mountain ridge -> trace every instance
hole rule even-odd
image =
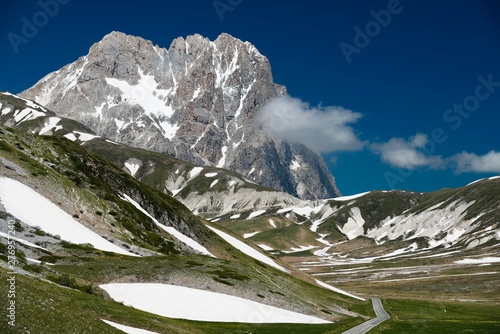
[[[222,34],[214,42],[199,35],[176,38],[167,50],[141,38],[113,31],[91,47],[89,54],[55,72],[49,74],[19,96],[37,101],[62,116],[77,120],[100,135],[125,144],[172,155],[195,164],[223,167],[252,178],[257,183],[287,192],[300,198],[315,199],[335,197],[341,195],[321,155],[300,144],[274,140],[257,127],[256,115],[265,104],[275,97],[286,94],[286,87],[274,83],[270,63],[251,43],[242,41],[227,34]]]

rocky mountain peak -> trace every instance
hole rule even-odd
[[[34,100],[63,116],[77,120],[102,136],[133,146],[169,154],[192,163],[222,167],[239,172],[257,183],[282,190],[308,200],[339,196],[335,183],[321,156],[303,146],[274,140],[257,129],[254,119],[258,112],[270,99],[287,93],[285,87],[274,83],[270,62],[251,43],[242,41],[228,34],[221,34],[214,42],[198,34],[174,39],[168,49],[162,48],[145,39],[113,31],[90,48],[89,54],[45,77],[34,86],[22,93],[21,96]]]

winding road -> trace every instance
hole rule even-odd
[[[376,314],[376,318],[371,319],[349,330],[342,333],[343,334],[363,334],[367,332],[384,321],[389,319],[390,317],[383,307],[380,298],[372,298],[372,303],[374,310]]]

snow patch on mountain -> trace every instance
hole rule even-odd
[[[63,126],[59,125],[58,124],[61,119],[62,118],[56,117],[49,117],[49,118],[45,120],[44,127],[40,130],[38,134],[41,135],[42,135],[48,132],[48,131],[52,131],[54,132],[59,130],[63,128]]]
[[[336,197],[331,200],[338,201],[350,201],[361,197],[371,192],[365,192],[361,193],[347,196]]]
[[[77,139],[77,138],[74,133],[67,133],[69,134],[65,134],[64,137],[72,141],[76,141]]]
[[[121,198],[127,201],[148,217],[159,227],[174,237],[190,247],[195,250],[203,254],[208,256],[215,257],[214,255],[210,253],[207,249],[196,241],[189,237],[183,234],[174,228],[169,226],[166,226],[162,224],[155,218],[151,215],[138,203],[126,194],[122,194]]]
[[[4,108],[1,111],[1,115],[3,116],[8,114],[12,112],[13,110],[12,108],[8,107]],[[2,105],[3,104],[0,104],[0,108]]]
[[[199,175],[203,169],[203,167],[195,167],[190,171],[189,176],[189,178],[192,179]]]
[[[213,322],[258,323],[299,323],[318,324],[331,322],[322,319],[259,303],[238,297],[214,292],[172,285],[155,283],[112,283],[100,285],[114,300],[147,312],[171,318]]]
[[[136,161],[139,159],[128,159],[124,164],[127,169],[133,177],[134,177],[141,166],[141,165],[140,161]]]
[[[318,280],[314,280],[316,281],[316,283],[325,288],[336,292],[349,297],[363,301],[367,300],[366,299],[356,296],[345,291],[337,288]]]
[[[301,166],[301,165],[297,160],[293,160],[290,166],[290,169],[293,170],[298,170]]]
[[[101,138],[100,136],[94,135],[87,133],[76,131],[73,132],[73,133],[78,135],[78,140],[79,140],[84,143],[84,142],[92,140],[97,138]]]
[[[17,242],[25,245],[29,247],[46,250],[48,251],[48,250],[44,248],[25,240],[17,237],[12,236],[2,232],[0,232],[0,237],[2,237],[9,240],[11,239]]]
[[[17,124],[28,121],[33,120],[40,117],[46,116],[46,113],[30,108],[26,108],[21,110],[16,110],[14,113],[14,119]]]
[[[258,244],[257,246],[266,251],[273,251],[273,248],[268,246],[264,244]]]
[[[336,212],[342,208],[342,205],[340,208],[329,206],[331,205],[324,205],[323,209],[318,212],[319,213],[321,212],[322,214],[320,218],[313,221],[311,226],[310,229],[312,232],[317,232],[318,228],[322,224],[330,217]]]
[[[248,220],[251,219],[255,218],[265,213],[268,210],[257,210],[259,211],[255,211],[249,214],[248,218],[247,218]]]
[[[82,61],[72,64],[66,73],[68,73],[67,74],[61,82],[60,85],[64,86],[63,87],[62,92],[62,96],[65,96],[69,90],[75,87],[77,83],[77,79],[80,77],[84,70],[86,65],[88,64],[88,57],[84,56],[86,57],[83,57],[83,63]]]
[[[74,141],[79,140],[82,144],[88,141],[98,138],[100,138],[100,136],[98,136],[91,134],[77,131],[73,131],[73,132],[65,134],[64,137],[72,141]]]
[[[153,122],[152,124],[161,131],[164,136],[170,140],[174,138],[180,126],[171,123],[171,117],[173,116],[174,110],[166,104],[165,99],[172,93],[172,89],[158,89],[159,84],[155,79],[153,75],[146,75],[140,67],[138,67],[139,79],[137,85],[131,85],[126,81],[113,78],[105,78],[106,82],[111,86],[117,88],[122,94],[124,103],[132,105],[138,105],[143,109],[145,114],[149,116]],[[122,122],[118,127],[118,131],[128,127]],[[102,110],[99,114],[102,115]]]
[[[137,255],[127,251],[106,240],[96,233],[85,227],[56,205],[29,187],[15,180],[8,178],[0,177],[0,201],[8,212],[26,224],[33,227],[38,227],[47,233],[60,236],[62,240],[77,244],[91,244],[96,248],[102,250],[132,256],[137,256]]]
[[[207,225],[208,229],[209,228],[225,240],[234,247],[249,256],[260,261],[280,270],[286,273],[290,273],[289,270],[279,265],[271,259],[243,242],[228,234],[213,227]]]
[[[165,104],[160,97],[168,96],[171,92],[171,90],[157,89],[158,85],[153,75],[145,75],[140,67],[138,67],[139,79],[138,84],[134,85],[129,84],[127,81],[113,78],[105,78],[106,82],[110,85],[118,89],[124,97],[126,103],[132,104],[136,104],[142,107],[145,112],[157,116],[163,116],[170,118],[173,114],[173,109]]]
[[[318,205],[320,206],[315,206],[308,203],[308,205],[302,207],[298,206],[294,206],[281,209],[276,212],[279,214],[284,213],[292,211],[297,214],[308,218],[313,214],[315,214],[319,212],[323,208],[324,204]]]
[[[120,324],[107,320],[101,319],[102,321],[115,328],[126,333],[127,334],[158,334],[158,333],[146,330],[128,326]]]
[[[346,224],[341,228],[341,232],[346,235],[349,240],[351,240],[361,235],[363,235],[364,231],[363,226],[365,222],[358,207],[353,207],[350,211],[350,216],[348,219]]]
[[[500,263],[500,257],[485,257],[483,258],[468,258],[456,261],[453,263],[460,264],[476,264],[495,263]]]
[[[306,246],[292,247],[291,250],[285,251],[281,251],[286,254],[290,254],[300,252],[311,250],[317,248],[317,246],[310,245]]]
[[[261,232],[263,231],[257,231],[255,232],[243,234],[243,238],[247,239],[252,237],[260,233]]]
[[[378,242],[383,242],[382,239],[393,240],[402,237],[406,240],[410,240],[417,237],[429,237],[430,247],[435,247],[445,244],[455,244],[462,234],[473,230],[474,226],[473,222],[462,220],[466,213],[467,208],[474,204],[474,200],[468,203],[455,201],[442,208],[432,207],[432,210],[426,210],[421,213],[397,216],[392,218],[388,217],[382,225],[371,229],[365,235],[374,239]]]

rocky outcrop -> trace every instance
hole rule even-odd
[[[141,38],[113,32],[90,48],[89,54],[40,80],[36,85],[22,93],[21,96],[34,100],[60,115],[77,120],[102,136],[132,146],[169,154],[192,163],[222,167],[236,171],[263,185],[275,188],[305,199],[329,198],[339,195],[335,182],[321,156],[301,145],[277,141],[264,134],[256,124],[256,113],[273,97],[286,94],[286,88],[273,82],[270,63],[253,45],[226,34],[220,35],[215,41],[196,35],[175,39],[167,50]]]

